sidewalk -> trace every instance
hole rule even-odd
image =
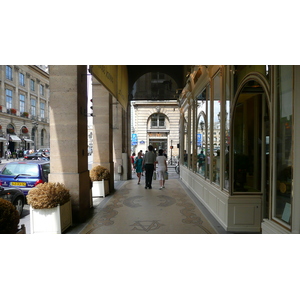
[[[166,188],[159,191],[159,184],[157,180],[153,181],[151,190],[144,188],[144,179],[139,186],[136,179],[132,179],[124,182],[120,182],[113,194],[103,198],[94,198],[94,206],[91,218],[83,224],[77,225],[65,232],[67,234],[207,234],[226,233],[220,225],[200,203],[194,203],[195,199],[185,187],[182,183],[180,179],[171,179],[166,182]]]
[[[158,180],[154,180],[151,190],[144,188],[144,176],[142,177],[140,185],[137,185],[137,178],[135,173],[133,173],[133,179],[125,181],[115,181],[114,185],[116,190],[104,198],[93,198],[93,208],[90,209],[90,216],[85,222],[78,224],[74,224],[63,233],[66,234],[136,234],[140,233],[145,234],[208,234],[213,233],[226,234],[226,232],[222,227],[208,211],[185,186],[181,181],[172,166],[169,170],[169,180],[166,181],[166,188],[159,191],[159,184]],[[26,227],[26,233],[30,235],[30,221],[29,206],[25,205],[19,225],[24,224]]]

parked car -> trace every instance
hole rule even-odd
[[[38,149],[37,152],[43,152],[50,153],[50,148],[40,148],[42,149]]]
[[[48,176],[50,172],[50,162],[39,161],[35,160],[29,160],[27,161],[20,161],[10,162],[4,165],[0,172],[0,186],[7,188],[8,187],[12,187],[17,188],[23,192],[26,197],[31,188],[35,187],[38,183],[48,182]]]
[[[50,158],[50,152],[35,152],[31,154],[25,154],[24,156],[24,160],[49,160]],[[43,153],[45,153],[48,158],[43,157]]]
[[[23,193],[23,192],[16,188],[8,188],[0,187],[0,198],[7,200],[13,204],[16,208],[20,216],[22,215],[23,209],[25,202],[25,197]]]

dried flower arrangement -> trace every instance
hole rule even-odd
[[[43,183],[39,184],[35,187],[30,190],[27,196],[27,203],[33,207],[31,208],[38,209],[44,209],[57,207],[59,205],[61,206],[69,201],[70,201],[70,194],[68,189],[66,189],[65,185],[61,183],[55,183],[49,182],[51,183]]]
[[[15,234],[18,230],[19,219],[20,220],[19,214],[14,205],[10,202],[4,199],[0,198],[0,234]]]
[[[107,180],[110,178],[110,173],[108,169],[99,165],[98,165],[94,167],[90,170],[90,177],[92,181],[96,181]]]

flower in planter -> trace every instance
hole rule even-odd
[[[17,111],[15,110],[17,109],[11,108],[11,110],[10,110],[12,114],[16,114]]]
[[[110,178],[110,173],[108,169],[99,165],[98,165],[94,167],[93,167],[90,172],[90,177],[92,181],[96,181],[107,180]]]
[[[8,128],[7,131],[7,133],[12,134],[14,134],[14,129],[12,128]]]
[[[38,209],[44,209],[57,207],[59,205],[61,206],[69,201],[70,201],[70,194],[68,189],[66,189],[65,185],[61,183],[54,183],[51,182],[47,183],[43,183],[39,184],[35,187],[30,190],[27,196],[27,203],[33,207],[31,208]]]
[[[27,132],[28,134],[28,129],[25,127],[22,128],[22,133],[26,134]]]
[[[0,234],[14,234],[17,232],[18,228],[19,221],[20,219],[19,214],[14,205],[10,202],[4,199],[0,198]]]

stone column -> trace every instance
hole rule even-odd
[[[66,66],[56,65],[50,67],[50,139],[51,157],[49,182],[63,182],[70,191],[72,204],[73,216],[73,221],[83,222],[88,217],[91,200],[91,183],[89,175],[87,149],[88,142],[87,135],[87,66]]]
[[[110,172],[110,191],[114,190],[114,174],[113,151],[113,142],[112,119],[112,96],[103,85],[98,82],[94,77],[93,79],[92,87],[93,99],[93,162],[93,166],[100,165],[107,168]]]
[[[123,139],[123,110],[121,106],[117,100],[113,98],[113,159],[115,163],[114,169],[115,177],[116,175],[116,180],[123,180],[123,175],[119,173],[118,174],[119,166],[122,166],[122,161]]]

